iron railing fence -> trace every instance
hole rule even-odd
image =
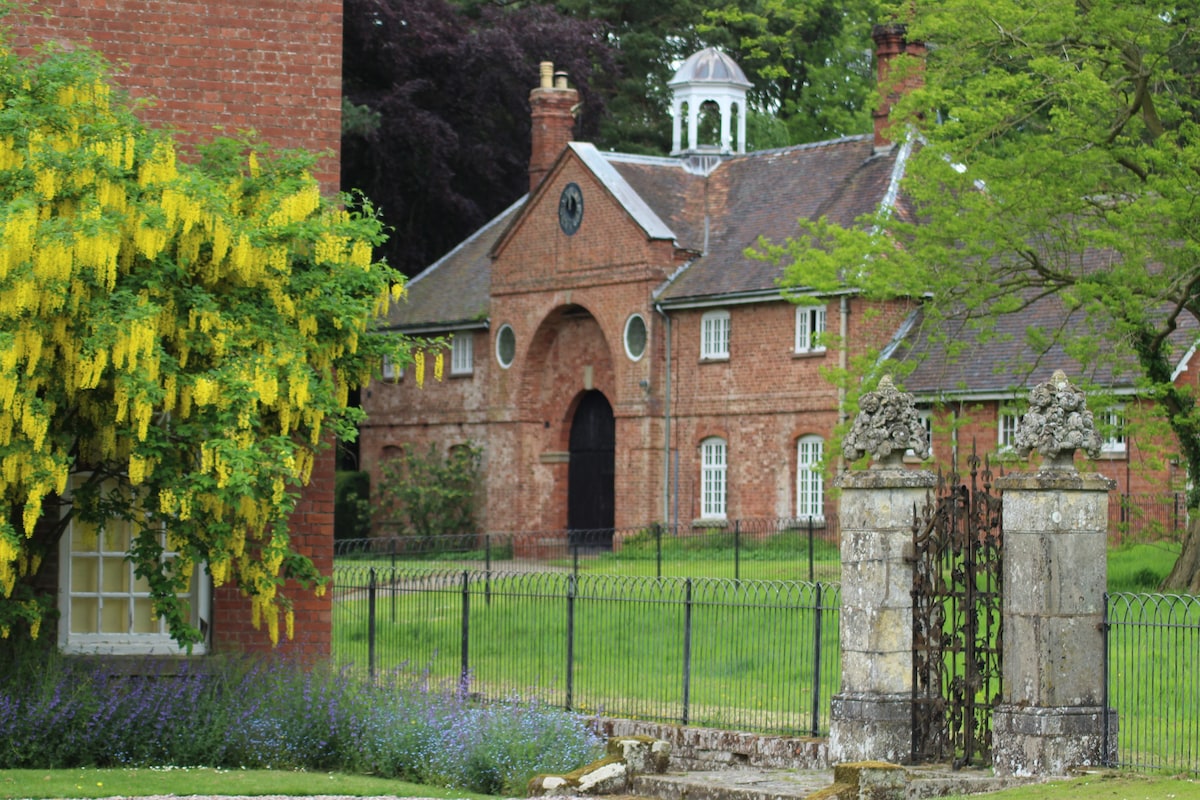
[[[1188,521],[1186,494],[1182,492],[1164,493],[1135,493],[1129,494],[1109,493],[1109,543],[1119,545],[1126,541],[1182,541]]]
[[[1112,766],[1142,770],[1167,770],[1200,774],[1200,671],[1196,667],[1200,654],[1200,597],[1182,595],[1115,593],[1106,596],[1105,653],[1105,733],[1117,726],[1117,752],[1108,754]],[[1108,712],[1110,708],[1117,712],[1113,720]]]
[[[373,674],[399,668],[426,670],[431,679],[459,683],[483,699],[535,696],[558,707],[619,717],[791,735],[823,735],[828,732],[831,698],[841,682],[838,639],[839,589],[838,584],[672,577],[634,577],[569,571],[441,571],[337,564],[334,571],[334,659]]]
[[[379,523],[372,538],[335,541],[335,558],[341,563],[401,569],[453,569],[517,571],[546,569],[661,577],[685,577],[702,574],[706,577],[767,580],[837,581],[840,577],[839,528],[836,514],[821,518],[728,520],[719,527],[672,527],[654,524],[635,528],[474,533],[425,536],[401,532],[399,524]]]

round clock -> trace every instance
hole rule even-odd
[[[583,215],[583,198],[581,188],[574,182],[567,184],[563,189],[560,197],[558,209],[559,223],[562,230],[568,235],[572,235],[579,229]]]

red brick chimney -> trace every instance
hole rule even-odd
[[[532,124],[532,143],[529,167],[530,191],[535,190],[567,143],[571,141],[575,121],[574,114],[579,102],[578,91],[568,87],[565,73],[554,73],[552,62],[540,62],[540,86],[531,92],[530,97]]]
[[[889,85],[889,77],[893,59],[902,54],[907,54],[922,58],[926,51],[924,43],[909,43],[906,38],[906,29],[904,25],[875,25],[871,33],[874,40],[877,71],[877,84],[881,90],[886,88],[888,93],[882,99],[873,114],[874,122],[874,144],[876,148],[887,148],[893,143],[884,133],[889,124],[889,116],[893,105],[902,94],[920,85],[922,79],[918,68],[895,85]]]

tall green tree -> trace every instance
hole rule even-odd
[[[129,558],[174,637],[184,646],[201,639],[189,620],[186,590],[196,568],[203,564],[216,584],[234,583],[251,597],[254,614],[277,639],[281,625],[291,634],[290,601],[283,588],[289,577],[312,589],[323,581],[310,560],[293,549],[286,523],[326,434],[351,437],[360,412],[347,407],[347,392],[372,377],[385,353],[402,364],[409,358],[403,339],[370,335],[372,322],[402,289],[402,276],[371,257],[383,231],[368,205],[355,214],[321,193],[309,170],[316,158],[302,153],[273,155],[254,141],[220,141],[202,149],[198,164],[178,162],[171,137],[146,128],[111,87],[107,65],[85,48],[22,59],[0,41],[0,479],[0,636],[36,636],[53,600],[37,590],[59,541],[73,521],[93,530],[115,521],[132,530]]]
[[[786,124],[788,144],[818,141],[871,131],[874,87],[871,28],[879,19],[880,8],[877,0],[760,0],[756,2],[725,5],[708,11],[699,29],[701,34],[729,50],[755,84],[748,98],[755,112],[768,115]]]
[[[902,9],[910,38],[930,43],[923,87],[910,93],[892,114],[893,131],[921,138],[902,187],[912,207],[848,231],[820,221],[803,227],[801,236],[766,251],[788,263],[787,284],[832,289],[846,279],[871,297],[928,296],[927,317],[935,328],[950,318],[974,320],[984,328],[1001,314],[1020,314],[1040,297],[1056,296],[1068,314],[1086,324],[1031,330],[1028,343],[1043,352],[1058,339],[1081,362],[1122,352],[1137,363],[1142,394],[1155,402],[1174,437],[1192,480],[1187,494],[1190,521],[1182,553],[1166,584],[1200,593],[1200,418],[1194,388],[1172,382],[1172,365],[1181,355],[1171,338],[1200,320],[1200,46],[1198,4],[1166,0],[937,0]]]

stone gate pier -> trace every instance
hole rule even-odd
[[[844,472],[834,481],[842,490],[840,502],[842,581],[840,632],[842,671],[840,692],[833,697],[829,751],[833,763],[872,760],[898,762],[907,760],[911,751],[912,701],[913,512],[937,482],[932,472],[906,469],[901,461],[908,448],[923,455],[929,451],[924,428],[909,395],[898,392],[886,376],[876,391],[867,393],[859,400],[861,410],[843,444],[843,454],[849,462],[871,454],[872,466],[866,471]]]
[[[1107,753],[1116,753],[1115,712],[1110,712],[1109,742],[1105,742],[1103,706],[1105,676],[1103,671],[1108,493],[1116,483],[1098,474],[1079,474],[1074,465],[1074,451],[1081,448],[1096,458],[1101,445],[1083,394],[1059,370],[1048,383],[1038,385],[1030,392],[1030,407],[1018,427],[1016,447],[1022,457],[1037,449],[1044,461],[1036,474],[1012,474],[996,480],[996,488],[1003,492],[1004,563],[1003,568],[1003,633],[1005,649],[1001,703],[993,712],[993,768],[1000,775],[1065,775],[1071,767],[1101,765]]]

